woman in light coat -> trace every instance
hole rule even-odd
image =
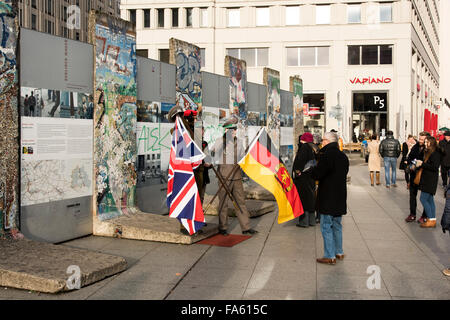
[[[381,161],[381,157],[379,153],[379,147],[380,143],[377,138],[377,135],[372,135],[371,140],[368,144],[368,148],[369,156],[368,163],[369,173],[370,171],[371,186],[374,186],[374,173],[376,173],[376,184],[380,186],[380,179]]]

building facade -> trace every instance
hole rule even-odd
[[[88,17],[90,9],[108,13],[117,17],[120,17],[120,0],[18,0],[19,14],[19,22],[21,27],[51,34],[75,40],[86,42],[88,41]]]
[[[282,89],[289,90],[289,77],[298,75],[303,79],[304,101],[304,127],[314,133],[337,128],[347,142],[361,133],[381,133],[391,130],[403,140],[408,133],[417,134],[429,125],[438,112],[439,90],[439,55],[440,33],[439,0],[365,0],[239,1],[177,1],[121,0],[121,17],[135,23],[137,30],[137,48],[140,54],[164,61],[168,58],[169,39],[172,37],[195,44],[202,48],[203,70],[224,75],[224,59],[227,54],[247,61],[248,81],[262,84],[263,78],[263,68],[268,67],[280,71]]]

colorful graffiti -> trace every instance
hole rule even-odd
[[[136,123],[137,119],[136,100],[137,95],[136,84],[136,40],[134,31],[129,31],[131,27],[125,22],[103,14],[90,16],[91,24],[91,39],[95,39],[94,44],[96,56],[95,77],[94,144],[94,160],[96,183],[97,217],[102,221],[126,214],[135,209],[136,172],[135,168],[136,156]]]
[[[226,56],[225,61],[225,75],[229,77],[230,93],[230,113],[235,115],[239,117],[240,121],[245,127],[247,118],[247,83],[246,62],[242,60],[237,59],[230,56]]]
[[[303,83],[301,78],[296,76],[294,77],[290,77],[290,91],[293,92],[293,105],[294,127],[293,134],[294,154],[298,153],[297,152],[298,146],[298,137],[304,132],[303,111]]]
[[[280,105],[281,101],[280,88],[280,77],[279,72],[268,68],[264,68],[264,83],[267,88],[267,130],[270,136],[276,147],[280,147]]]
[[[19,136],[18,121],[18,77],[17,58],[16,57],[18,36],[17,2],[10,0],[0,2],[0,129],[1,133],[0,140],[0,238],[6,237],[21,238],[22,236],[19,232],[18,195],[19,153],[18,134]]]
[[[176,65],[176,103],[180,105],[185,109],[190,109],[199,111],[200,114],[202,110],[202,86],[201,63],[201,57],[200,48],[192,44],[172,38],[170,40],[170,63]]]

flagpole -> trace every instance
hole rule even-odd
[[[206,213],[211,205],[218,195],[224,186],[222,183],[221,184],[218,190],[214,196],[209,203],[204,211],[204,213]],[[253,143],[254,143],[255,139],[257,139],[259,135],[261,130],[265,128],[263,127],[261,127],[252,141],[246,148],[245,153],[244,151],[244,156],[247,154],[248,150]],[[228,175],[226,178],[225,183],[230,177],[234,177],[234,175],[238,168],[240,168],[241,167],[237,164],[236,163],[233,169]],[[212,165],[213,170],[220,181],[220,179],[218,176],[220,173],[215,170],[214,165]],[[221,178],[223,179],[222,175]],[[242,210],[238,210],[241,211],[242,213]]]

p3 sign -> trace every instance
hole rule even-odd
[[[385,109],[385,99],[383,99],[379,96],[375,95],[373,97],[374,101],[374,105],[380,109],[382,110]]]

